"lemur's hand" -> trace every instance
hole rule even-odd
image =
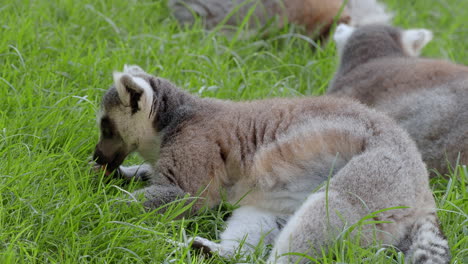
[[[150,165],[146,164],[141,164],[143,165],[128,166],[130,167],[119,166],[119,167],[116,171],[118,177],[130,180],[132,179],[140,181],[147,181],[151,178],[153,174],[153,170]]]
[[[130,180],[135,179],[133,180],[146,181],[151,178],[152,172],[151,166],[147,164],[138,165],[134,166],[127,167],[121,166],[113,171],[107,170],[106,165],[101,165],[91,160],[90,164],[92,168],[91,170],[97,173],[102,173],[102,171],[105,171],[105,176],[109,176],[113,174],[113,177],[116,178]]]
[[[94,161],[90,161],[89,163],[91,166],[91,171],[95,173],[102,173],[102,171],[105,171],[105,175],[108,176],[109,176],[114,172],[115,177],[120,178],[121,176],[121,174],[120,169],[116,169],[115,171],[111,171],[107,170],[106,165],[102,165],[97,163]]]

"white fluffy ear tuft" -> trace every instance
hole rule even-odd
[[[134,77],[125,72],[114,72],[113,74],[114,84],[118,93],[120,99],[123,105],[128,107],[132,107],[132,112],[136,112],[138,110],[142,108],[147,108],[152,102],[153,95],[153,91],[150,85],[147,81],[143,79],[138,77]]]
[[[133,74],[144,74],[146,73],[142,68],[137,65],[129,65],[125,64],[124,67],[124,73]]]
[[[121,101],[124,106],[129,106],[130,104],[130,94],[125,87],[125,85],[123,81],[121,81],[125,78],[132,78],[128,75],[124,73],[120,72],[113,72],[113,78],[115,87],[118,93],[119,97]]]
[[[433,37],[433,33],[429,30],[425,29],[411,29],[409,30],[404,30],[402,33],[401,40],[403,48],[409,56],[418,56],[423,48],[431,41]]]
[[[335,40],[337,50],[340,57],[341,57],[344,48],[348,40],[352,34],[355,30],[355,28],[351,26],[344,24],[339,24],[337,27],[333,36],[334,42]]]

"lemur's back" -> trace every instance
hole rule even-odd
[[[262,195],[270,195],[268,201],[263,206],[270,208],[272,203],[282,203],[270,193],[281,189],[293,193],[303,193],[301,200],[312,190],[317,188],[331,176],[338,172],[352,160],[361,155],[367,155],[366,164],[379,163],[379,160],[371,161],[373,156],[368,154],[373,151],[387,152],[389,159],[397,159],[400,166],[413,171],[406,174],[394,174],[390,172],[382,180],[383,185],[387,182],[396,182],[417,188],[425,185],[424,189],[410,191],[422,194],[427,186],[427,177],[424,166],[414,166],[421,157],[406,133],[386,117],[355,102],[331,97],[316,98],[276,99],[237,103],[231,102],[213,112],[194,117],[177,135],[180,142],[174,148],[180,149],[192,142],[199,140],[201,145],[215,145],[220,152],[209,152],[215,155],[222,155],[218,167],[226,166],[222,173],[215,174],[217,184],[212,184],[207,195],[214,194],[207,200],[217,200],[218,188],[227,188],[228,199],[234,203],[241,199],[241,204],[258,204]],[[376,193],[367,191],[359,194],[363,200],[382,205],[387,202],[386,197],[392,196],[387,191]],[[292,201],[283,213],[292,213],[300,205],[301,201]],[[184,150],[184,155],[195,156],[203,150],[199,148]],[[193,185],[192,179],[188,178],[186,183],[182,180],[178,183],[189,188]],[[411,206],[418,206],[416,200],[409,199],[404,202]],[[361,177],[356,173],[352,177],[355,181]],[[382,194],[382,204],[375,199]],[[246,196],[246,191],[253,188],[253,192]],[[423,205],[428,193],[419,202]],[[219,156],[214,156],[209,160],[214,160]],[[177,160],[187,160],[183,156]],[[371,209],[379,210],[379,205]],[[372,180],[377,180],[375,174]]]
[[[447,172],[447,160],[453,166],[458,162],[461,164],[468,164],[468,112],[465,110],[468,109],[468,77],[448,81],[444,84],[436,85],[429,89],[416,90],[413,92],[402,93],[400,97],[382,101],[376,103],[376,109],[385,112],[397,120],[409,133],[415,140],[418,146],[422,146],[420,150],[429,169],[435,168],[441,173]]]
[[[388,99],[398,98],[409,93],[419,92],[422,90],[428,90],[442,86],[458,78],[464,78],[468,79],[468,67],[463,66],[440,60],[420,58],[391,57],[389,58],[376,59],[359,65],[344,75],[338,73],[328,91],[330,93],[344,95],[349,95],[370,106],[377,106]],[[465,87],[455,87],[456,91],[466,89]],[[456,92],[451,90],[447,90],[447,92]]]
[[[447,173],[447,160],[453,166],[458,161],[462,164],[468,164],[468,115],[466,109],[468,109],[468,68],[450,63],[437,60],[420,59],[416,60],[410,59],[392,59],[384,61],[385,67],[380,66],[378,60],[360,68],[356,75],[350,74],[345,78],[338,80],[344,84],[334,83],[347,89],[332,91],[336,94],[347,95],[357,99],[380,111],[384,112],[399,122],[409,133],[416,142],[429,169],[435,168],[441,173]],[[358,83],[365,78],[366,82],[362,86]]]
[[[394,28],[377,26],[362,28],[348,38],[347,46],[340,46],[344,49],[340,68],[329,88],[328,94],[351,97],[388,114],[396,120],[406,129],[417,144],[429,169],[436,169],[441,173],[448,172],[447,160],[453,165],[459,160],[461,164],[468,164],[468,116],[465,109],[468,109],[468,67],[442,60],[421,58],[415,56],[420,50],[415,51],[414,55],[408,56],[402,37],[404,33]],[[425,39],[417,40],[418,36],[424,38],[425,31],[407,31],[421,35],[412,35],[415,49],[421,49],[425,44]],[[461,151],[460,160],[457,158]],[[340,43],[340,36],[337,41]]]

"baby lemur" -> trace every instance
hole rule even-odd
[[[339,68],[328,90],[328,94],[340,96],[352,97],[387,114],[395,119],[401,126],[405,128],[416,142],[429,169],[435,169],[441,173],[448,173],[449,163],[454,166],[457,162],[468,165],[468,67],[443,60],[417,57],[421,50],[432,38],[431,30],[422,29],[404,30],[388,26],[366,26],[358,29],[345,25],[339,25],[334,36],[338,52],[341,58]]]
[[[228,202],[240,204],[228,221],[219,244],[200,237],[193,238],[193,246],[200,247],[227,257],[238,251],[247,253],[263,239],[265,243],[274,245],[267,263],[306,262],[297,255],[283,255],[289,252],[298,252],[314,256],[334,241],[339,234],[373,212],[392,207],[400,207],[376,214],[373,219],[379,223],[361,226],[360,243],[367,246],[374,240],[399,247],[411,263],[448,263],[450,259],[448,244],[439,228],[435,203],[429,186],[426,168],[415,145],[404,130],[388,117],[351,100],[328,97],[277,99],[237,102],[196,97],[178,88],[167,80],[150,75],[137,66],[131,66],[114,74],[114,85],[104,94],[99,120],[101,135],[95,150],[95,160],[109,171],[116,170],[125,177],[150,175],[150,185],[136,193],[144,195],[146,208],[154,209],[189,194],[197,199],[194,211],[204,205],[211,206],[220,203],[222,193]],[[149,165],[125,168],[120,166],[128,154],[137,151]],[[241,240],[246,242],[239,249]]]

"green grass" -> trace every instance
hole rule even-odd
[[[184,235],[199,234],[216,240],[231,206],[226,205],[189,219],[173,220],[181,208],[177,204],[163,215],[153,212],[146,212],[138,204],[128,205],[124,198],[125,191],[132,191],[140,186],[133,183],[128,185],[90,173],[88,162],[98,137],[95,115],[103,91],[110,86],[112,70],[121,70],[125,63],[141,65],[147,71],[169,79],[188,90],[203,96],[239,100],[280,96],[318,95],[323,92],[337,65],[333,43],[324,44],[322,49],[312,50],[309,43],[296,35],[293,27],[285,28],[265,38],[229,39],[220,34],[204,32],[199,26],[191,29],[179,27],[170,16],[164,1],[152,0],[23,1],[3,0],[0,6],[0,263],[231,263],[232,260],[204,257],[196,252],[178,248],[165,239],[184,241]],[[405,27],[425,27],[435,31],[435,39],[425,50],[425,55],[448,59],[468,65],[466,18],[468,14],[468,0],[387,0],[388,4],[396,13],[396,24]],[[434,179],[431,184],[440,209],[439,213],[444,230],[449,240],[455,263],[468,263],[468,196],[466,186],[468,174],[464,167],[446,179]],[[361,248],[347,240],[337,244],[331,252],[324,255],[323,263],[341,262],[354,263],[399,263],[401,257],[379,247]],[[260,251],[250,261],[260,261],[265,253]],[[138,158],[134,157],[129,161],[138,162]]]

